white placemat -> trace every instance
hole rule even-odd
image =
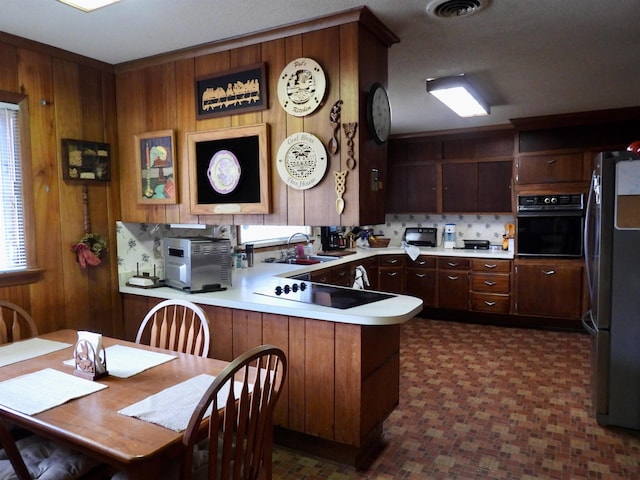
[[[185,430],[192,414],[199,401],[216,377],[205,374],[201,374],[197,376],[161,391],[123,409],[118,412],[123,415],[134,417],[166,428],[178,432]],[[218,394],[218,405],[225,405],[229,394],[228,383]],[[242,386],[241,382],[234,382],[234,396],[238,399]],[[210,410],[205,413],[204,419],[210,415]]]
[[[131,347],[120,345],[113,345],[105,349],[108,374],[119,378],[127,378],[164,363],[177,358],[175,355],[167,354]],[[64,361],[64,365],[75,366],[75,361],[72,359]]]
[[[0,404],[29,415],[33,415],[63,404],[69,401],[98,391],[108,387],[105,385],[84,379],[52,369],[49,368],[20,376],[0,383]]]
[[[38,338],[30,338],[30,339],[14,342],[0,347],[0,367],[57,351],[72,346],[71,344]]]

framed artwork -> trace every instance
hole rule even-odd
[[[213,77],[209,76],[196,79],[196,110],[198,119],[208,118],[237,113],[244,113],[266,109],[268,106],[267,87],[265,69],[265,62],[251,66],[226,72]]]
[[[190,207],[191,214],[266,214],[270,212],[270,169],[268,163],[269,146],[268,135],[268,125],[264,123],[250,126],[233,127],[224,129],[191,133],[187,134],[189,163]]]
[[[134,141],[136,172],[136,196],[137,203],[146,204],[177,204],[178,189],[176,165],[174,131],[170,130],[158,131],[134,135]]]
[[[105,182],[110,180],[110,145],[105,143],[99,143],[81,140],[69,139],[62,139],[62,158],[63,178],[68,181],[89,182]]]

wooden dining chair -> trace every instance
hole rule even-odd
[[[287,370],[287,361],[283,350],[271,345],[263,345],[251,349],[234,360],[217,376],[196,407],[183,437],[186,452],[182,462],[180,480],[191,480],[193,475],[211,480],[271,480],[271,460],[273,445],[273,411],[282,389]],[[209,409],[211,413],[208,429],[208,441],[202,441],[201,424],[205,414]],[[229,395],[230,390],[235,391],[237,395]]]
[[[0,480],[29,480],[36,479],[59,480],[96,480],[104,478],[109,475],[112,469],[106,465],[37,435],[31,435],[15,440],[14,435],[9,429],[6,423],[0,418]]]
[[[136,343],[144,343],[154,347],[162,348],[178,352],[187,353],[207,357],[209,352],[210,336],[209,320],[204,310],[194,303],[184,300],[165,300],[156,305],[147,313],[140,326],[136,338]]]
[[[29,313],[19,306],[9,301],[0,300],[0,344],[10,343],[11,342],[37,336],[38,332],[35,323]]]

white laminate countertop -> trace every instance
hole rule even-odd
[[[422,310],[422,300],[407,295],[396,295],[392,298],[346,309],[340,309],[298,302],[281,298],[274,298],[254,293],[260,290],[273,290],[277,286],[292,282],[287,277],[383,254],[405,254],[402,247],[381,249],[373,249],[357,248],[355,254],[339,257],[333,261],[307,266],[272,263],[256,263],[254,267],[233,271],[233,286],[224,291],[205,293],[187,293],[168,287],[146,289],[122,285],[119,288],[120,293],[131,294],[164,299],[186,299],[200,304],[322,320],[363,325],[386,325],[403,323],[412,318]],[[420,253],[426,255],[472,257],[502,259],[513,259],[513,252],[431,248],[420,248]]]

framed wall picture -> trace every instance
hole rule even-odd
[[[178,191],[174,130],[164,130],[135,135],[134,140],[136,171],[136,197],[137,203],[146,204],[177,204]]]
[[[198,119],[208,118],[239,113],[244,113],[266,109],[268,104],[266,76],[264,63],[229,71],[213,76],[203,77],[196,79],[196,110]]]
[[[96,181],[101,182],[105,182],[110,180],[110,145],[105,143],[100,143],[81,140],[69,139],[62,139],[62,158],[63,178],[67,181],[90,182]]]
[[[189,161],[190,208],[191,214],[270,214],[270,169],[268,163],[269,148],[268,133],[268,125],[264,123],[250,126],[233,127],[219,130],[188,133],[187,138]]]

